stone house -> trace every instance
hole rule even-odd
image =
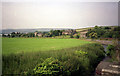
[[[70,35],[71,33],[72,32],[65,31],[61,33],[64,35]]]
[[[34,33],[36,38],[37,35],[38,37],[42,37],[43,34],[41,33],[36,32]]]
[[[37,32],[34,33],[35,37],[37,36]]]
[[[42,37],[44,35],[41,33],[36,34],[39,36],[37,37]]]
[[[83,31],[85,32],[80,32],[80,37],[85,38],[86,38],[86,35],[87,31]]]
[[[65,30],[65,31],[61,33],[64,35],[69,35],[77,33],[76,32],[76,30]]]

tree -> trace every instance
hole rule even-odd
[[[72,34],[71,33],[70,38],[74,38]]]
[[[114,31],[120,31],[120,26],[116,26],[114,29]]]
[[[6,35],[4,34],[2,34],[2,37],[6,37]]]
[[[112,36],[112,38],[118,39],[119,37],[120,39],[120,35],[118,31],[115,31]]]
[[[9,39],[10,38],[10,34],[8,34]]]
[[[93,38],[97,38],[97,33],[92,32],[92,33],[89,34],[89,37],[95,39]]]
[[[50,30],[50,33],[52,37],[53,35],[53,30]]]
[[[11,34],[12,39],[14,36],[15,38],[15,34]]]
[[[31,37],[35,37],[34,33],[28,33],[28,36]]]
[[[15,32],[10,33],[13,34],[15,34]]]
[[[98,29],[99,27],[97,25],[93,28],[95,29]]]
[[[79,35],[77,35],[74,37],[78,39],[79,37]]]
[[[115,52],[115,47],[113,45],[109,44],[107,47],[107,55],[112,57],[114,50]]]
[[[107,26],[103,29],[110,29],[112,28]]]
[[[51,36],[55,35],[53,36],[58,36],[62,35],[62,31],[64,30],[60,31],[62,30],[51,30],[50,32]]]

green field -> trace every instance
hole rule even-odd
[[[2,59],[2,74],[5,75],[9,75],[13,74],[23,76],[45,76],[85,76],[89,76],[94,73],[95,69],[97,65],[104,57],[104,49],[101,44],[96,43],[88,41],[77,39],[63,39],[41,38],[2,38],[2,54],[3,52]]]
[[[77,46],[86,44],[91,43],[91,42],[83,40],[75,39],[56,39],[44,38],[46,39],[42,38],[3,38],[2,41],[2,48],[3,52],[2,50],[3,55],[5,54],[9,54],[13,53],[16,54],[14,53],[28,52],[43,51],[53,50],[57,50],[66,48],[75,47]]]

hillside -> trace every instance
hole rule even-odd
[[[88,28],[84,28],[76,29],[77,32],[84,32],[89,30],[87,29],[92,29],[94,27],[90,27]]]

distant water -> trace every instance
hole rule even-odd
[[[42,31],[42,32],[45,31],[50,31],[46,29],[47,30],[43,29],[39,29],[41,30],[35,29],[4,29],[6,30],[2,30],[2,33],[9,34],[12,32],[20,32],[25,33],[29,32]]]
[[[0,30],[0,35],[2,32],[2,30]]]
[[[6,34],[10,34],[12,32],[18,32],[25,33],[38,31],[45,32],[49,32],[51,30],[61,30],[65,29],[65,30],[70,28],[40,28],[38,29],[4,29],[3,28],[2,33]]]

